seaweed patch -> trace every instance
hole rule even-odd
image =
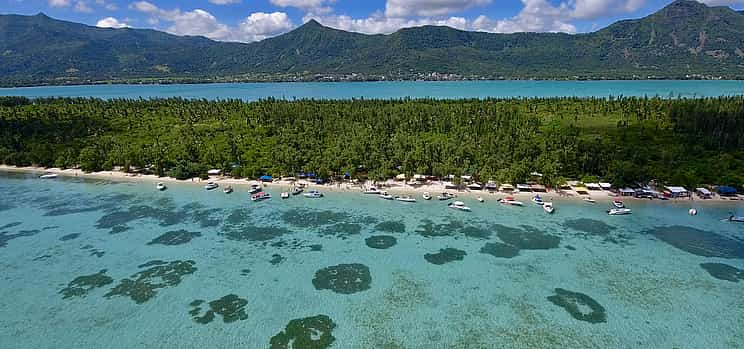
[[[709,257],[715,257],[733,259],[744,259],[744,242],[711,232],[684,226],[671,226],[667,227],[656,227],[649,232],[658,239],[676,248],[698,256]]]
[[[320,235],[325,236],[334,236],[342,239],[346,239],[350,236],[354,235],[358,235],[362,232],[362,227],[360,224],[352,223],[338,223],[325,227],[320,233]]]
[[[463,260],[466,255],[466,252],[458,249],[452,248],[445,248],[436,253],[426,254],[424,256],[425,260],[433,264],[438,265],[442,265],[450,262]]]
[[[273,256],[272,254],[272,259],[269,261],[271,265],[277,265],[283,263],[287,258],[279,254],[274,254]]]
[[[183,277],[194,273],[197,269],[194,261],[178,261],[166,262],[158,260],[154,260],[137,267],[143,270],[132,275],[128,278],[122,279],[117,286],[110,290],[104,297],[109,298],[116,296],[122,296],[129,297],[138,304],[146,302],[156,295],[158,289],[177,286],[181,282]]]
[[[487,254],[491,255],[498,258],[513,258],[519,255],[520,250],[514,246],[502,243],[495,242],[493,243],[487,243],[480,249],[480,253]]]
[[[318,315],[316,316],[291,320],[284,330],[271,338],[269,344],[269,349],[326,349],[331,347],[336,338],[331,334],[337,325],[327,315]]]
[[[397,244],[397,239],[393,236],[381,235],[376,236],[372,236],[365,239],[365,242],[368,247],[376,249],[387,249]]]
[[[312,227],[318,227],[340,223],[348,220],[352,217],[347,213],[328,210],[291,209],[291,210],[283,212],[280,216],[281,220],[290,225],[303,228]]]
[[[578,320],[596,324],[597,323],[603,323],[607,321],[607,315],[604,307],[587,295],[582,293],[570,291],[556,287],[554,295],[547,297],[548,301],[564,309],[574,318]]]
[[[239,226],[223,227],[223,231],[219,235],[234,241],[268,241],[291,233],[291,231],[282,227],[260,227],[249,225]]]
[[[113,279],[105,274],[108,270],[104,269],[95,274],[80,276],[71,281],[65,288],[58,292],[63,295],[63,299],[75,297],[84,297],[91,291],[96,288],[99,288],[113,283]]]
[[[564,221],[563,225],[567,228],[592,235],[601,236],[606,236],[610,234],[616,228],[602,221],[584,218],[577,219],[568,219]]]
[[[496,225],[497,235],[502,241],[515,247],[521,250],[536,250],[553,249],[558,247],[561,239],[557,236],[546,234],[535,228],[530,226],[522,226],[522,229],[514,228],[501,225]]]
[[[191,309],[189,312],[195,322],[202,324],[207,324],[213,321],[216,315],[221,316],[224,323],[230,323],[242,320],[246,320],[248,317],[245,308],[248,303],[248,301],[234,294],[230,294],[216,300],[211,301],[207,303],[208,308],[204,314],[202,314],[201,306],[205,304],[203,300],[196,300],[190,303]]]
[[[68,234],[63,236],[58,239],[61,241],[67,241],[76,239],[82,235],[79,233],[71,233],[73,234]]]
[[[0,231],[0,247],[6,247],[8,242],[15,239],[22,237],[28,237],[33,236],[39,233],[39,230],[25,230],[17,233],[9,233],[5,231]]]
[[[8,229],[13,228],[17,226],[22,225],[22,222],[13,222],[6,224],[1,227],[0,226],[0,230]]]
[[[325,290],[327,289],[339,294],[352,294],[370,289],[372,278],[368,267],[362,264],[356,263],[353,264],[342,264],[321,269],[316,272],[312,282],[314,286],[317,290]]]
[[[396,233],[405,233],[406,228],[405,224],[401,221],[384,221],[377,224],[374,229],[381,232]]]
[[[699,265],[704,269],[713,277],[717,279],[726,281],[735,282],[744,281],[744,270],[739,269],[735,267],[726,264],[720,263],[704,263]]]
[[[147,245],[152,245],[157,244],[171,246],[184,244],[188,243],[193,239],[201,236],[202,234],[198,232],[191,232],[184,230],[178,230],[176,231],[169,231],[147,243]]]

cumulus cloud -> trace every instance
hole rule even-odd
[[[88,13],[92,13],[93,9],[84,1],[77,1],[74,7],[74,11],[79,12]]]
[[[271,4],[281,7],[293,7],[303,9],[313,9],[323,7],[327,3],[333,2],[334,1],[318,0],[270,0]]]
[[[492,0],[387,0],[385,8],[385,15],[389,17],[407,17],[414,16],[433,17],[449,15],[458,12],[460,12],[472,7],[490,4]]]
[[[571,10],[565,3],[555,7],[545,0],[522,0],[524,7],[517,15],[509,19],[497,20],[493,20],[483,16],[477,17],[473,24],[473,29],[481,31],[505,33],[524,32],[559,32],[574,33],[577,31],[575,26],[568,22],[571,18]]]
[[[210,3],[218,5],[226,5],[239,3],[242,0],[209,0]]]
[[[712,6],[723,6],[740,5],[744,4],[744,0],[697,0],[707,5]]]
[[[117,19],[113,17],[108,17],[98,20],[95,26],[102,28],[126,28],[130,27],[130,25]]]
[[[139,1],[131,4],[130,8],[146,14],[150,17],[147,23],[154,24],[162,20],[171,24],[164,30],[179,35],[193,35],[204,36],[214,40],[250,42],[259,40],[280,34],[294,27],[289,17],[283,12],[266,13],[262,12],[252,13],[236,27],[232,27],[218,21],[216,17],[207,11],[200,9],[195,9],[191,11],[182,11],[178,8],[169,10],[162,9],[153,4],[146,1]]]
[[[49,6],[54,7],[68,7],[71,5],[71,1],[69,0],[49,0],[48,2]]]
[[[367,18],[354,18],[344,15],[330,15],[320,16],[310,15],[305,17],[304,21],[315,19],[324,25],[342,30],[370,34],[388,34],[396,31],[402,28],[430,25],[447,26],[463,30],[470,29],[470,23],[465,18],[459,17],[452,17],[440,19],[422,18],[410,19],[395,17],[388,17],[378,12]]]

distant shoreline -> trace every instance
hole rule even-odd
[[[86,173],[78,169],[68,169],[33,167],[19,167],[0,165],[0,172],[33,174],[40,175],[47,173],[53,173],[63,177],[121,181],[146,182],[153,183],[153,190],[155,183],[192,185],[197,186],[203,186],[210,182],[218,183],[220,187],[231,186],[237,188],[248,188],[253,184],[261,183],[264,188],[278,188],[287,192],[297,183],[303,183],[307,188],[321,191],[334,192],[361,193],[363,188],[372,186],[372,183],[356,184],[339,182],[330,184],[316,184],[309,181],[301,180],[295,182],[280,180],[269,182],[247,179],[238,179],[226,176],[210,176],[210,179],[203,180],[198,178],[193,178],[189,180],[180,180],[170,177],[159,177],[152,175],[131,174],[119,171],[105,171]],[[427,192],[434,196],[444,192],[448,192],[471,199],[481,197],[489,201],[495,201],[508,196],[513,196],[527,205],[531,205],[530,198],[537,193],[529,192],[510,193],[497,191],[491,192],[484,190],[461,190],[447,189],[440,183],[435,182],[414,187],[394,180],[389,180],[382,183],[378,183],[377,188],[394,194],[411,195],[420,200],[423,193]],[[596,204],[609,204],[615,197],[610,191],[593,191],[588,195],[579,195],[572,191],[567,191],[563,194],[551,190],[544,193],[538,193],[547,201],[567,201],[583,202],[583,198],[590,197],[598,202]],[[693,196],[693,200],[686,198],[666,200],[671,203],[678,203],[691,202],[697,204],[725,204],[736,205],[744,202],[724,199],[719,196],[705,200],[698,198]],[[665,202],[661,200],[651,200],[632,197],[622,197],[622,201],[637,202]]]

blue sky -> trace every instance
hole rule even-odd
[[[428,24],[445,25],[461,29],[494,32],[565,32],[572,33],[592,31],[605,26],[619,19],[642,17],[660,9],[672,0],[647,0],[195,0],[189,1],[155,0],[0,0],[0,13],[34,14],[44,12],[51,17],[105,27],[153,28],[181,35],[202,35],[216,40],[252,42],[284,33],[313,18],[325,25],[341,29],[366,33],[389,33],[401,28]],[[704,0],[709,4],[743,8],[744,0]]]

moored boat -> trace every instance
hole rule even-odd
[[[431,194],[428,192],[424,192],[422,196],[424,200],[431,200],[432,198]]]
[[[249,191],[250,194],[256,194],[262,191],[261,186],[260,184],[252,184]]]
[[[544,205],[544,201],[543,200],[539,194],[536,195],[531,198],[532,202],[538,205]]]
[[[584,197],[586,198],[581,199],[585,202],[593,204],[596,203],[596,200],[595,200],[590,197]]]
[[[628,208],[612,208],[607,211],[607,213],[610,215],[627,215],[632,214],[632,210]]]
[[[549,214],[553,214],[555,211],[555,209],[552,202],[546,202],[543,204],[543,208],[545,212]]]
[[[625,208],[623,201],[620,199],[615,199],[612,201],[612,205],[617,208],[620,209]]]
[[[392,200],[395,198],[386,191],[381,191],[379,195],[379,198],[387,200]]]
[[[481,204],[482,203],[485,201],[481,196],[478,196],[477,198],[477,202],[478,200]]]
[[[47,173],[38,177],[41,179],[53,179],[58,178],[58,175],[54,173]]]
[[[302,194],[304,191],[304,189],[299,187],[296,187],[292,190],[291,194],[296,196],[297,195]]]
[[[324,195],[320,192],[316,190],[311,190],[303,195],[307,198],[322,198],[323,196]]]
[[[411,203],[415,203],[416,201],[416,199],[412,197],[408,196],[403,196],[405,197],[396,197],[395,200],[403,202]]]
[[[382,192],[375,187],[370,187],[366,189],[362,192],[362,193],[366,195],[378,195]]]
[[[288,199],[290,197],[290,193],[288,192],[282,192],[280,195],[281,198],[284,199]]]
[[[271,194],[269,193],[263,192],[259,192],[257,193],[256,193],[251,196],[251,200],[255,202],[260,201],[268,200],[271,199]]]
[[[506,205],[517,206],[524,206],[524,203],[516,200],[515,199],[513,196],[509,196],[505,198],[500,200],[499,199],[499,203]]]
[[[744,216],[736,216],[732,215],[729,217],[729,221],[731,222],[744,223]]]
[[[228,186],[224,188],[223,191],[226,194],[230,194],[234,191],[232,187],[230,186]]]
[[[454,209],[468,212],[471,211],[471,208],[466,206],[463,202],[459,201],[456,201],[449,204],[448,203],[448,207]]]
[[[205,189],[209,191],[209,190],[213,190],[219,187],[220,186],[216,183],[212,182],[208,182],[206,186],[205,184]]]
[[[161,182],[159,182],[158,184],[157,182],[156,188],[157,190],[162,191],[166,190],[167,188],[165,184]]]
[[[446,200],[450,200],[454,198],[454,195],[450,193],[444,192],[437,196],[437,199],[442,201]]]

